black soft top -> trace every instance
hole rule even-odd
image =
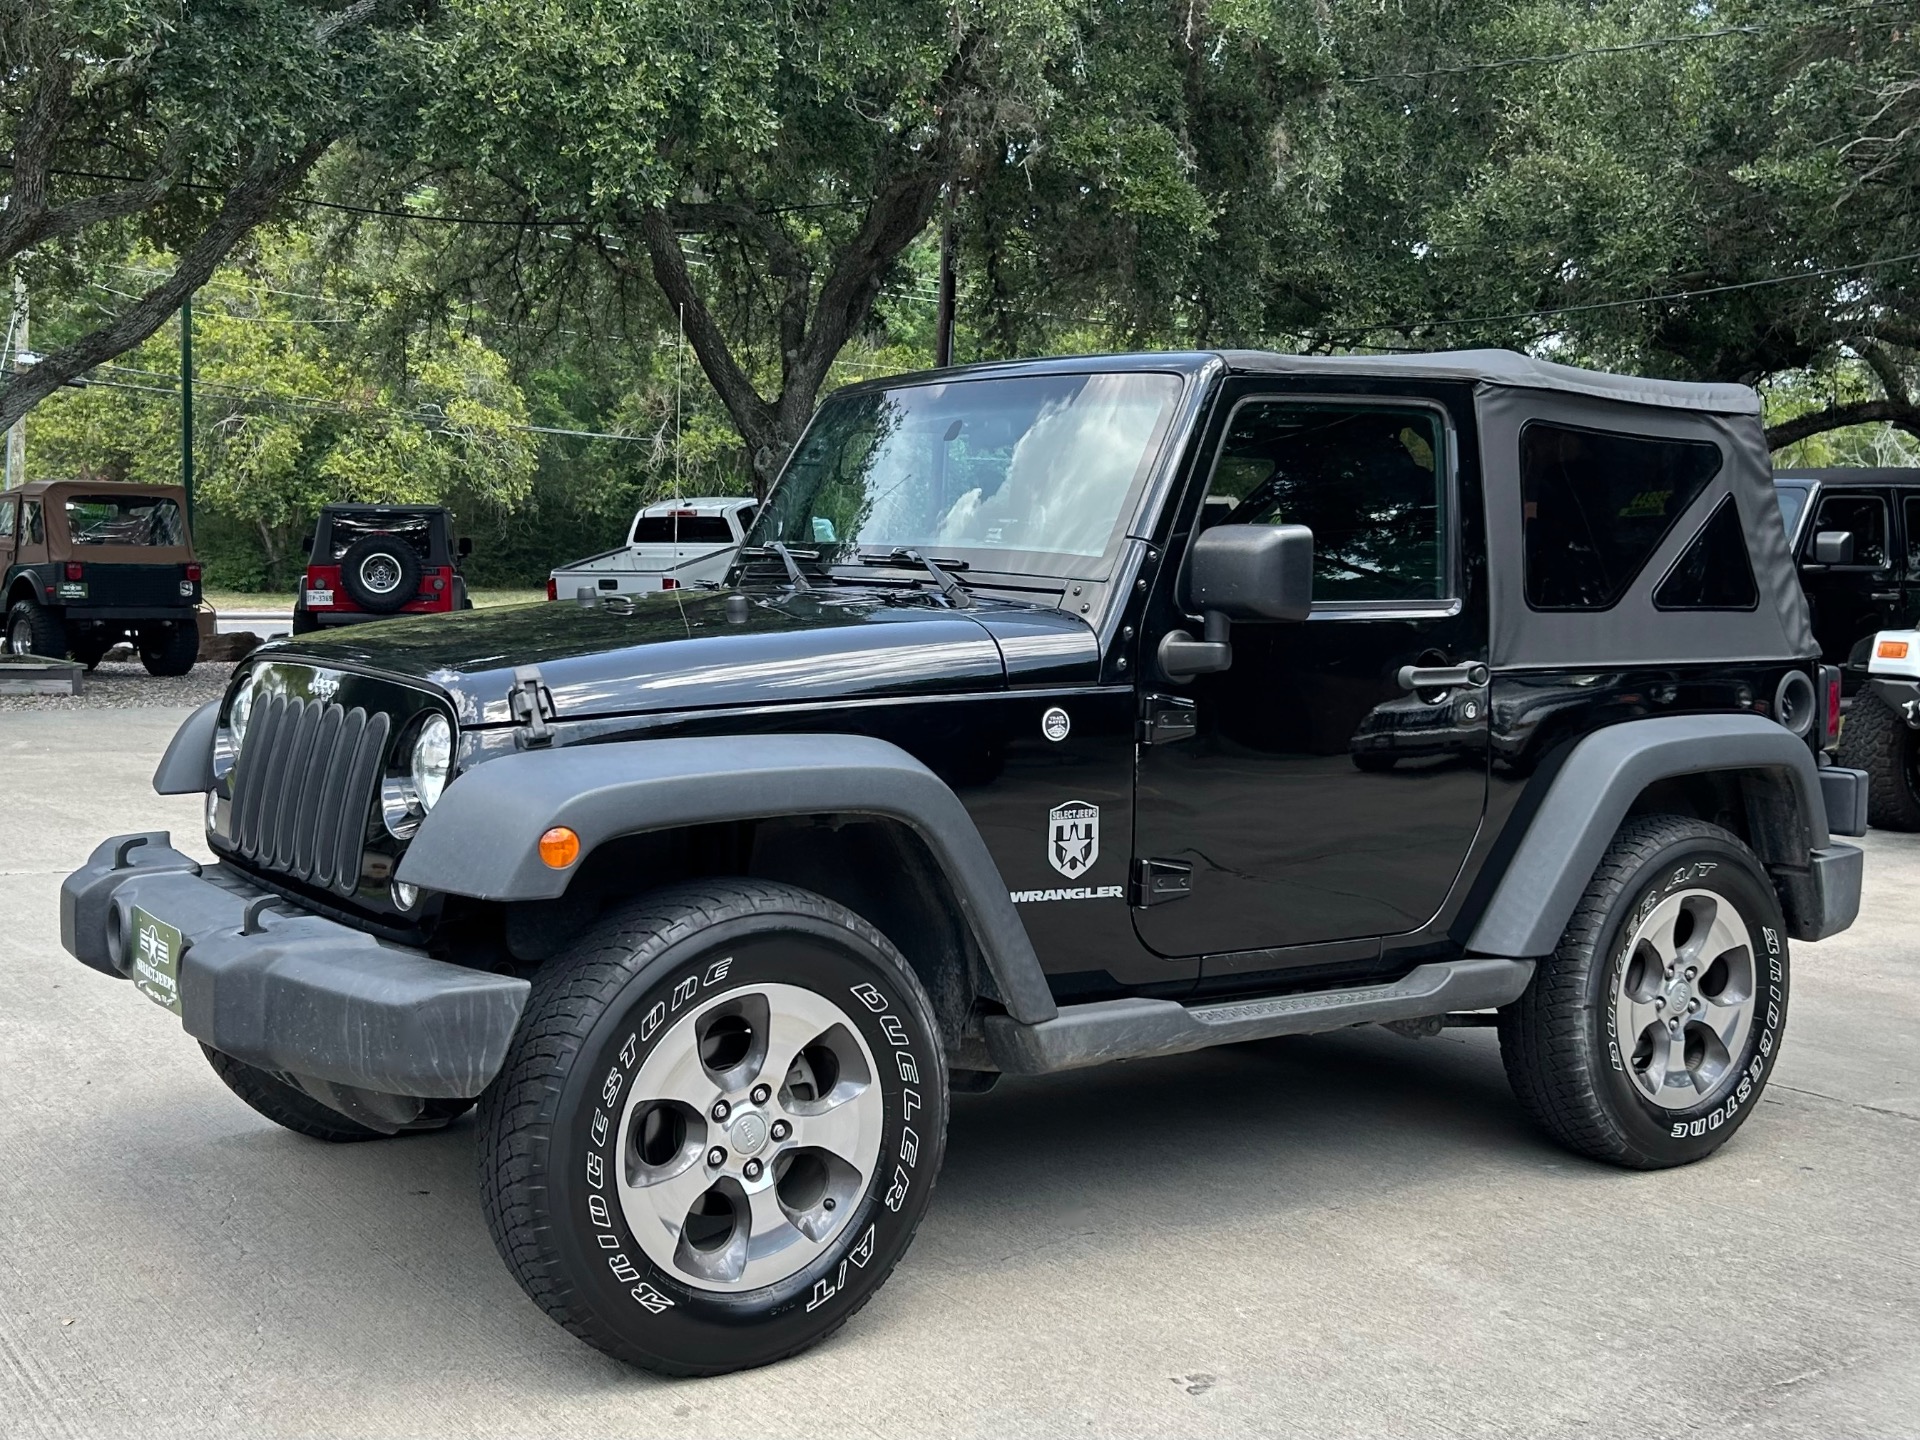
[[[450,512],[444,507],[428,505],[409,506],[350,503],[324,505],[317,519],[311,555],[317,563],[337,563],[352,545],[365,537],[378,534],[391,535],[409,545],[426,566],[437,568],[453,565]]]

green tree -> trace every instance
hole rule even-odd
[[[405,0],[9,0],[0,13],[0,149],[7,153],[7,190],[0,197],[0,265],[57,288],[144,240],[174,258],[130,303],[61,340],[32,367],[0,374],[0,428],[10,424],[68,381],[130,349],[158,331],[242,238],[269,216],[332,144],[380,107],[385,37],[412,19]]]

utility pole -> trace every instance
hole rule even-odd
[[[17,372],[30,352],[28,296],[24,277],[16,272],[13,279],[13,302],[11,319],[8,329],[9,368]],[[23,415],[7,430],[5,464],[5,488],[12,489],[26,482],[26,440],[25,419]]]
[[[194,515],[194,453],[192,322],[192,304],[190,297],[183,301],[180,313],[181,473],[186,502],[188,531],[191,535]]]
[[[950,179],[945,188],[945,198],[940,239],[938,298],[936,317],[935,367],[947,367],[953,363],[953,349],[956,289],[956,225],[955,216],[956,182]]]

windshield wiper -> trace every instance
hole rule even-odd
[[[861,554],[859,558],[863,565],[890,565],[905,561],[921,566],[933,577],[948,605],[954,608],[974,608],[975,602],[969,589],[949,571],[969,569],[968,562],[950,559],[935,561],[908,547],[895,547],[889,551]]]
[[[803,573],[793,553],[784,541],[774,540],[758,546],[742,546],[738,554],[750,558],[768,554],[772,554],[782,562],[792,589],[796,591],[810,591],[815,588]],[[809,558],[818,559],[818,552],[807,552]]]

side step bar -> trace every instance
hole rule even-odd
[[[1188,1006],[1169,1000],[1131,998],[1063,1007],[1056,1018],[1029,1026],[1002,1015],[986,1018],[988,1052],[1001,1071],[1014,1074],[1039,1074],[1089,1067],[1115,1060],[1177,1054],[1223,1044],[1498,1007],[1517,999],[1533,976],[1534,960],[1471,958],[1419,966],[1401,979],[1380,985]]]

